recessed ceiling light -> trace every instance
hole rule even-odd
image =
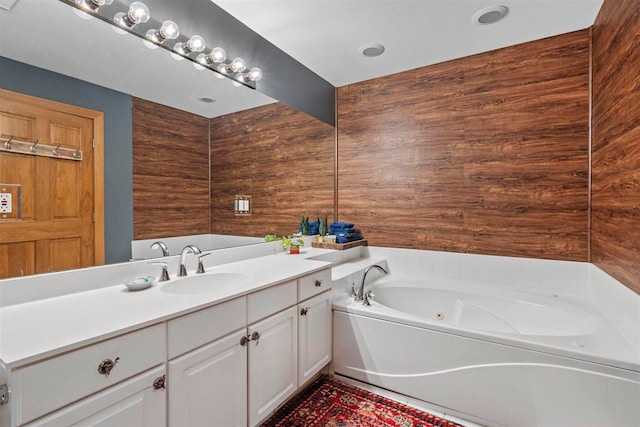
[[[196,98],[200,101],[204,103],[212,103],[216,102],[216,99],[209,97],[205,96],[201,96],[201,97]]]
[[[503,5],[493,6],[485,8],[479,11],[473,16],[472,21],[477,24],[486,25],[495,23],[503,19],[507,16],[509,12],[509,8]]]
[[[358,52],[362,55],[366,57],[375,57],[379,56],[385,51],[385,47],[383,45],[379,44],[368,44],[361,46],[358,50]]]

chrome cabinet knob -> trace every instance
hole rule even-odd
[[[259,332],[255,331],[256,332],[253,332],[251,336],[251,340],[256,341],[256,346],[259,345],[259,341],[260,337],[261,336]]]
[[[0,385],[0,406],[3,406],[8,404],[10,400],[10,395],[11,393],[6,383],[4,383]]]
[[[323,281],[322,279],[318,279],[316,280],[315,281],[315,287],[320,287],[322,285]]]
[[[108,377],[111,371],[119,361],[119,357],[116,357],[115,361],[110,359],[106,359],[101,362],[98,367],[98,372],[106,377]]]
[[[300,310],[300,315],[305,316],[307,315],[309,308],[310,307],[305,307]]]
[[[153,389],[155,390],[166,389],[166,375],[162,375],[162,376],[155,379],[153,385]]]

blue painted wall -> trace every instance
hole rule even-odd
[[[132,172],[132,99],[129,95],[63,75],[1,57],[0,58],[0,88],[104,112],[105,200],[105,262],[111,263],[128,261],[131,257],[131,241],[133,237],[133,195]]]

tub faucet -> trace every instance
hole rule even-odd
[[[187,276],[187,272],[185,264],[186,255],[189,253],[196,254],[200,254],[201,250],[197,246],[193,245],[188,245],[183,248],[180,258],[179,270],[177,276],[182,277]]]
[[[385,274],[388,274],[388,271],[379,265],[375,264],[370,266],[365,269],[362,280],[361,284],[355,296],[355,301],[362,301],[364,306],[370,306],[368,295],[364,291],[366,277],[369,271],[375,268],[379,270]]]
[[[162,253],[162,256],[169,256],[169,252],[167,247],[165,243],[161,241],[157,241],[151,245],[150,248],[155,250],[156,249],[161,249]]]

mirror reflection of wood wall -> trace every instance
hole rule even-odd
[[[4,278],[80,268],[104,263],[103,186],[103,115],[99,112],[15,93],[0,89],[0,136],[23,141],[37,141],[41,144],[82,150],[83,159],[78,161],[5,151],[0,151],[0,184],[20,184],[22,188],[22,219],[0,219],[0,278]]]

